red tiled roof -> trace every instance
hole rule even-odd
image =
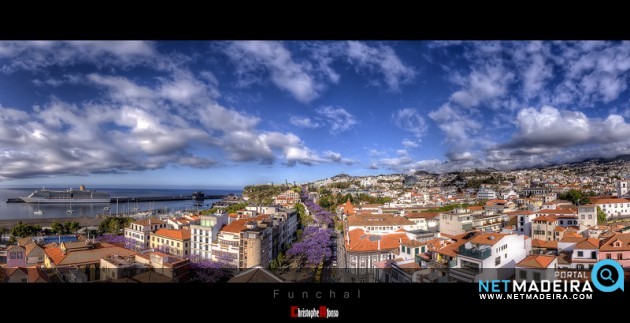
[[[617,233],[604,242],[600,248],[600,251],[630,251],[630,233]],[[617,241],[621,242],[621,247],[616,247],[614,246]]]
[[[596,204],[603,204],[622,203],[630,203],[630,200],[629,200],[622,198],[607,198],[603,199],[599,199],[594,202]]]
[[[176,230],[163,228],[156,231],[155,234],[156,235],[172,239],[181,240],[190,240],[191,236],[190,230],[186,229]]]
[[[164,224],[166,222],[156,218],[147,218],[143,219],[137,220],[131,223],[143,226],[154,225],[160,224]]]
[[[537,268],[548,268],[548,267],[556,258],[555,256],[545,255],[530,255],[517,264],[516,266],[520,267]]]
[[[361,229],[355,229],[348,232],[350,238],[350,242],[346,241],[346,250],[356,252],[362,252],[379,251],[379,240],[380,242],[380,250],[384,251],[394,249],[398,249],[401,241],[405,243],[409,242],[409,239],[405,233],[394,233],[383,235],[371,235],[367,234]]]
[[[585,240],[576,244],[574,248],[577,249],[592,249],[596,250],[599,249],[599,240],[595,238],[585,238]]]

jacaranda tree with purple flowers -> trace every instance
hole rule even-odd
[[[234,275],[233,274],[234,268],[229,268],[218,262],[212,261],[207,259],[203,259],[198,256],[194,256],[190,258],[190,267],[192,274],[191,281],[206,283],[212,283],[225,281]]]
[[[324,229],[317,226],[309,226],[303,230],[302,240],[293,244],[287,252],[288,255],[301,258],[301,260],[310,265],[316,265],[325,259],[330,257],[332,254],[330,236],[331,238],[331,229]]]

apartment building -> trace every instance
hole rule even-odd
[[[199,224],[190,226],[191,238],[191,256],[197,258],[210,260],[212,251],[211,244],[217,242],[219,230],[224,226],[228,224],[228,214],[224,212],[218,211],[217,213],[210,215],[202,215]]]
[[[138,220],[130,223],[128,227],[124,229],[124,235],[125,237],[134,241],[136,246],[142,249],[150,247],[150,234],[160,229],[168,227],[167,226],[166,222],[155,218],[147,218],[145,219]]]
[[[161,251],[168,254],[180,257],[187,257],[190,255],[191,233],[190,229],[186,228],[181,230],[167,229],[163,228],[158,230],[154,233],[150,233],[150,240],[151,248]]]

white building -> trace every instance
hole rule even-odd
[[[462,282],[474,282],[480,280],[507,279],[513,276],[515,272],[514,268],[518,262],[522,261],[531,252],[531,239],[522,235],[494,233],[487,233],[471,232],[470,235],[475,235],[468,241],[459,247],[457,251],[456,266],[451,269],[451,277]]]
[[[516,232],[521,235],[526,235],[531,236],[532,224],[532,220],[538,216],[538,215],[530,211],[517,211],[517,217]]]
[[[617,181],[616,184],[617,196],[619,197],[626,196],[628,193],[628,182],[624,180],[620,181]]]
[[[191,235],[191,256],[195,257],[196,256],[202,259],[211,259],[211,244],[216,241],[220,229],[225,225],[227,225],[228,219],[227,213],[222,213],[219,211],[212,215],[202,215],[200,225],[190,225]]]
[[[410,229],[415,230],[422,230],[426,231],[435,232],[439,231],[440,213],[434,212],[415,212],[411,213],[407,213],[403,216],[414,223],[416,224]]]
[[[462,209],[455,209],[450,212],[442,213],[439,219],[439,228],[440,232],[444,234],[455,235],[464,233],[464,232],[472,230],[473,220],[473,215],[470,211]]]
[[[495,191],[491,189],[482,188],[478,190],[477,196],[477,200],[489,200],[496,199],[497,197],[497,195]]]
[[[149,239],[150,233],[153,233],[162,228],[166,228],[167,226],[166,222],[155,218],[147,218],[132,222],[128,227],[124,229],[124,236],[135,241],[136,246],[140,248],[149,248]]]
[[[630,200],[622,198],[613,198],[609,199],[602,199],[596,200],[594,204],[600,207],[604,213],[606,213],[608,219],[622,217],[630,215]]]
[[[593,204],[587,204],[578,207],[578,221],[580,228],[580,232],[581,232],[597,225],[597,205]]]

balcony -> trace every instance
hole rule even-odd
[[[470,257],[482,260],[487,258],[490,257],[491,253],[491,248],[480,249],[474,248],[470,248],[468,249],[464,247],[466,246],[460,246],[458,250],[459,254],[459,255],[464,256]]]

